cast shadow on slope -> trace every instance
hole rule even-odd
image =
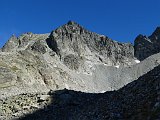
[[[46,42],[49,48],[52,50],[61,58],[60,49],[59,51],[58,45],[56,40],[53,40],[55,39],[51,36],[48,36],[50,37],[46,39]]]
[[[140,77],[139,79],[132,82],[117,91],[113,91],[99,94],[91,93],[86,93],[70,90],[66,90],[66,89],[53,92],[49,93],[52,98],[52,102],[43,109],[38,110],[35,112],[31,114],[29,114],[19,119],[20,120],[108,120],[106,119],[115,120],[130,119],[134,120],[147,119],[155,119],[160,118],[160,104],[157,98],[160,97],[158,93],[159,90],[160,92],[160,65],[159,65],[152,70],[146,74]],[[159,106],[155,105],[159,103]]]
[[[27,115],[26,116],[19,119],[20,120],[67,120],[74,119],[74,117],[74,116],[77,117],[74,114],[78,112],[83,114],[81,115],[88,115],[88,113],[83,113],[85,111],[86,107],[87,106],[88,106],[92,107],[99,98],[101,98],[101,94],[86,93],[70,90],[64,89],[62,90],[61,90],[49,93],[49,94],[51,97],[52,98],[50,104],[48,105],[43,109],[38,110],[34,113]],[[75,118],[75,119],[79,119],[77,118]],[[110,93],[112,93],[111,91]]]

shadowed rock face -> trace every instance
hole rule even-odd
[[[141,35],[137,36],[136,40],[135,38],[135,46],[134,44],[135,52],[135,57],[140,60],[142,61],[143,60],[148,57],[152,55],[160,52],[160,27],[157,27],[156,29],[151,36],[148,37],[146,36]]]
[[[31,47],[31,50],[34,51],[38,52],[39,53],[43,54],[47,52],[47,47],[45,43],[45,41],[41,41],[40,40],[36,41]]]

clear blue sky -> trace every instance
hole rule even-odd
[[[0,0],[0,47],[7,41],[12,34],[20,35],[20,34],[25,32],[42,33],[47,33],[56,28],[64,24],[68,21],[71,20],[75,21],[91,31],[106,35],[111,38],[118,41],[125,42],[132,42],[138,34],[142,34],[149,35],[154,31],[157,26],[160,26],[160,0]]]

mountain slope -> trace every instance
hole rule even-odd
[[[7,104],[10,105],[16,105],[16,112],[14,107],[8,108],[14,113],[6,113],[9,118],[18,118],[21,120],[65,120],[63,119],[70,120],[107,120],[105,119],[114,120],[124,120],[122,119],[128,120],[132,119],[133,120],[140,120],[144,119],[152,120],[156,120],[160,119],[160,100],[159,102],[160,96],[160,66],[158,66],[146,74],[142,76],[136,80],[128,84],[124,87],[116,91],[101,93],[98,94],[94,93],[85,93],[66,89],[58,91],[50,91],[47,95],[43,94],[25,94],[13,97],[5,100],[2,104],[3,108],[7,108]],[[22,104],[21,108],[18,102],[19,100],[23,101],[23,106]],[[32,103],[27,106],[28,102]]]
[[[41,34],[25,33],[18,37],[12,36],[2,49],[2,52],[0,52],[0,68],[1,72],[0,77],[0,98],[4,98],[10,96],[25,93],[44,92],[48,92],[50,89],[55,90],[65,89],[64,88],[86,92],[102,92],[112,90],[116,90],[120,88],[151,70],[159,64],[159,60],[160,54],[154,55],[143,61],[139,63],[139,62],[134,56],[134,49],[132,45],[127,43],[120,43],[112,40],[106,36],[97,34],[89,31],[84,28],[75,22],[69,21],[68,23],[60,27],[53,31],[49,34]]]

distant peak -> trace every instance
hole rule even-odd
[[[136,38],[135,40],[139,40],[147,38],[147,37],[141,34],[139,34]]]
[[[150,37],[149,35],[149,39],[151,39],[151,41],[157,42],[155,41],[160,40],[160,27],[157,27],[153,33],[152,33]]]
[[[136,37],[136,38],[134,42],[135,44],[136,45],[140,43],[142,43],[151,42],[151,41],[147,36],[140,34]]]
[[[76,26],[80,28],[83,28],[80,24],[74,21],[71,20],[67,22],[68,23],[64,25],[67,26],[65,25],[69,26]]]
[[[68,21],[67,25],[76,25],[79,24],[74,21],[70,20],[71,21]]]
[[[141,34],[140,34],[136,37],[139,38],[143,38],[145,36]]]
[[[157,27],[155,31],[153,32],[157,35],[160,35],[160,27]]]
[[[160,27],[157,27],[154,32],[153,32],[151,36],[159,36],[160,34]]]
[[[158,27],[157,26],[156,31],[160,31],[160,27]]]
[[[65,34],[69,34],[67,33],[71,34],[73,33],[74,34],[82,34],[86,32],[87,31],[89,31],[82,26],[76,22],[69,20],[71,21],[69,21],[65,24],[52,31],[50,35],[52,36],[54,33],[62,33],[64,35]]]

